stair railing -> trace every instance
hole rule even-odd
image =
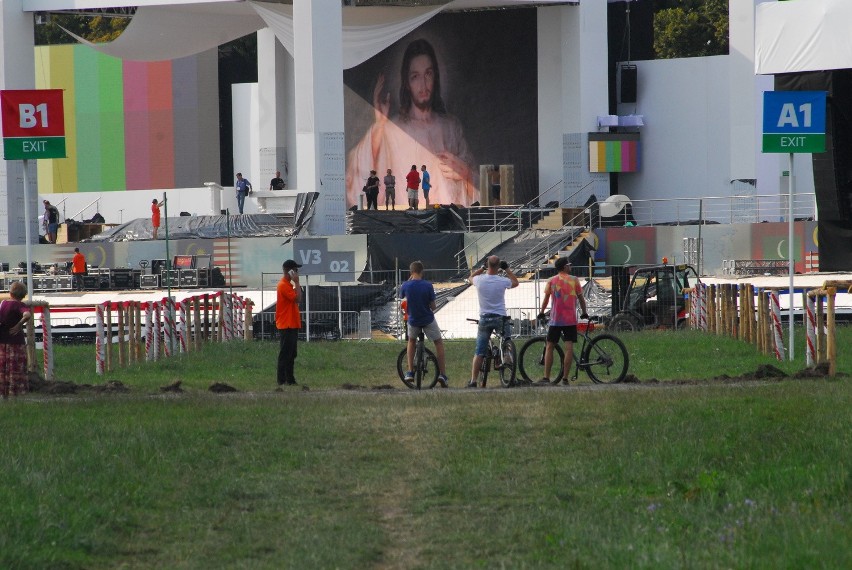
[[[509,220],[513,222],[520,219],[523,210],[532,208],[533,203],[538,202],[541,196],[549,192],[562,183],[562,179],[534,198],[521,206],[513,209],[504,217],[498,221],[495,213],[495,220],[491,227],[474,241],[464,247],[455,254],[458,269],[461,270],[462,266],[462,262],[466,256],[466,252],[471,248],[478,245],[481,240],[491,233],[503,227],[503,224]],[[556,208],[562,207],[562,204],[574,198],[594,182],[592,180],[571,195],[561,201],[557,204]],[[519,226],[518,231],[521,231]]]

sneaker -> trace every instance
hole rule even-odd
[[[561,380],[561,383],[564,385],[569,385],[570,383],[569,379],[567,377],[563,377]]]
[[[414,372],[412,371],[407,371],[405,375],[405,380],[408,381],[414,381]]]
[[[466,386],[468,388],[477,388],[478,386],[476,381],[475,380],[471,380]]]
[[[448,388],[448,379],[446,375],[442,374],[438,376],[438,384],[443,388]]]
[[[550,385],[550,383],[551,383],[549,379],[544,377],[535,383],[538,385]]]

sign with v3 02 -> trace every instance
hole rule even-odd
[[[335,282],[346,282],[355,280],[354,271],[355,271],[354,252],[328,252],[327,238],[295,238],[293,242],[293,259],[303,267],[298,271],[303,275],[324,275],[326,281]]]
[[[763,134],[763,153],[818,153],[825,152],[826,111],[826,91],[766,91],[764,95]]]
[[[58,88],[45,90],[0,90],[0,108],[2,108],[2,129],[4,148],[4,159],[11,160],[66,158],[66,148],[64,122],[63,91]]]

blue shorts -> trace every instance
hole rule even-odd
[[[511,335],[512,324],[510,319],[501,315],[491,314],[480,315],[475,352],[475,356],[485,356],[487,352],[490,337],[493,331],[502,326],[504,338],[509,339]]]

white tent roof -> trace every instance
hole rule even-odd
[[[852,68],[852,35],[849,30],[852,23],[852,0],[800,0],[799,1],[769,2],[760,4],[756,7],[755,22],[755,70],[757,74],[770,74]]]
[[[155,61],[174,59],[203,52],[266,27],[270,28],[288,52],[293,55],[293,6],[289,4],[250,1],[244,2],[213,1],[209,2],[190,2],[186,0],[177,0],[173,5],[140,6],[127,29],[115,41],[104,44],[93,44],[75,35],[76,39],[105,54],[126,60]],[[563,1],[551,0],[455,0],[438,6],[405,7],[393,6],[343,7],[343,68],[349,69],[368,59],[442,11],[449,11],[545,4],[567,4]],[[80,0],[64,0],[78,10]]]

